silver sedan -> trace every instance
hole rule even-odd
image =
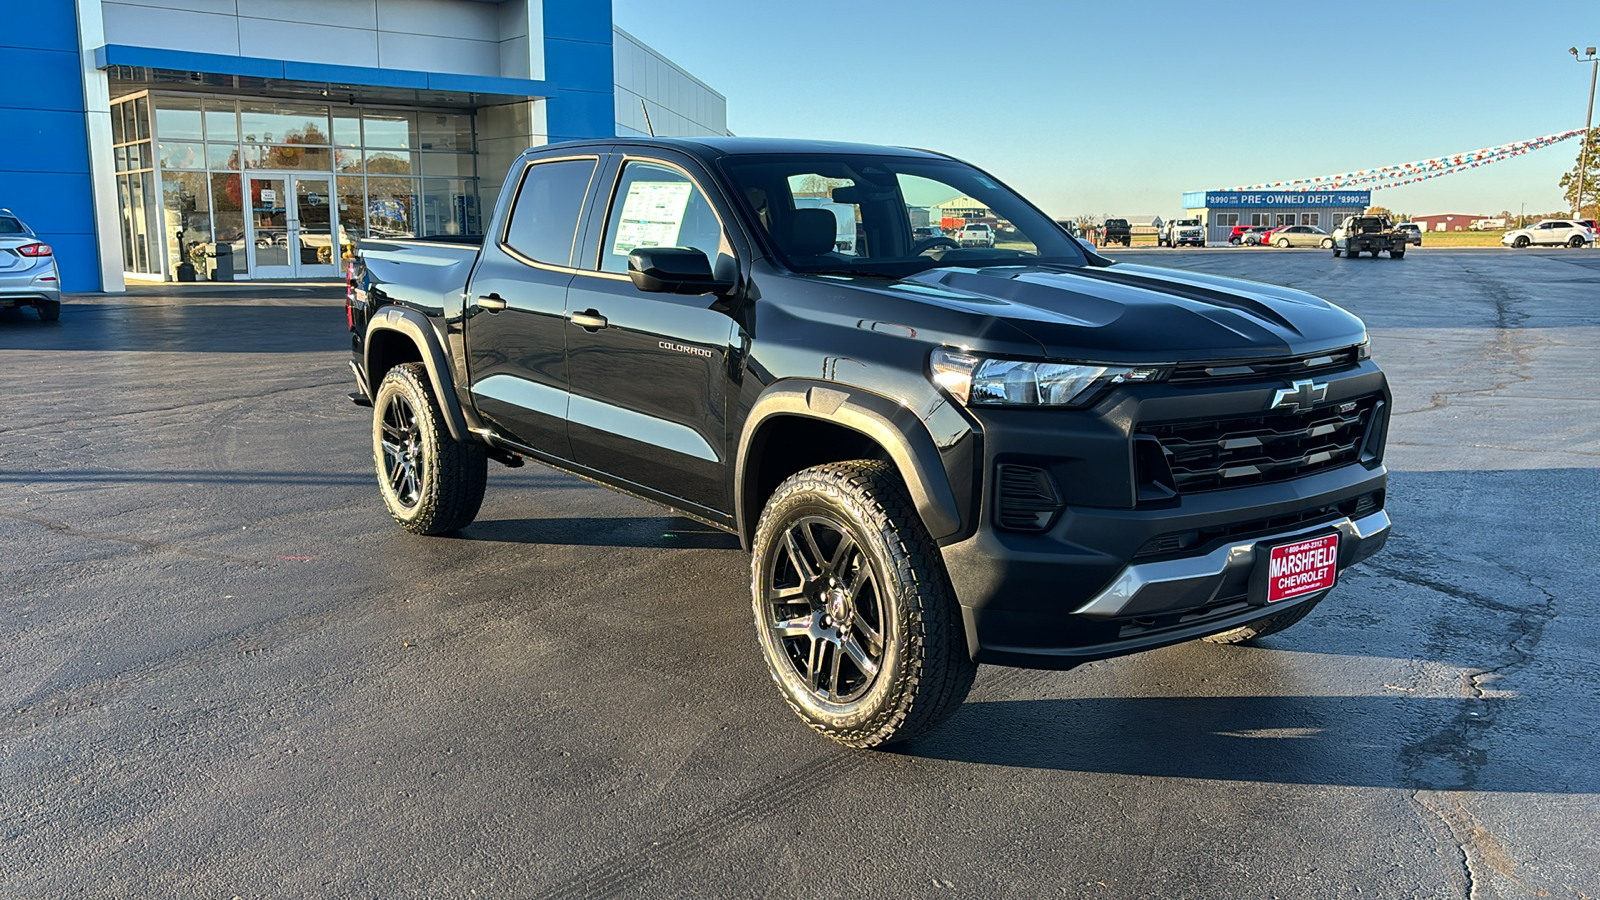
[[[52,248],[44,242],[16,216],[6,209],[0,209],[0,308],[33,307],[43,321],[57,321],[60,314],[60,282]]]
[[[1298,225],[1278,229],[1271,234],[1271,241],[1274,246],[1282,248],[1291,247],[1320,247],[1325,249],[1333,247],[1333,239],[1331,235],[1317,227],[1305,225]]]

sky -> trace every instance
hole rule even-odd
[[[1035,0],[805,0],[613,0],[615,22],[727,97],[729,127],[735,134],[842,140],[910,146],[944,151],[989,170],[1053,215],[1171,215],[1181,210],[1181,193],[1324,175],[1464,152],[1583,127],[1592,67],[1575,63],[1566,48],[1600,45],[1600,2],[1518,3],[1347,0],[1342,3],[1087,2]],[[1541,213],[1567,209],[1557,181],[1577,163],[1577,138],[1493,166],[1374,193],[1374,202],[1404,213]]]

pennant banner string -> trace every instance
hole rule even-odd
[[[1338,174],[1236,187],[1227,190],[1236,191],[1261,191],[1270,190],[1293,191],[1329,190],[1356,187],[1375,190],[1409,184],[1486,165],[1525,154],[1583,134],[1582,128],[1453,155]]]

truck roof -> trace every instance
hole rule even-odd
[[[561,142],[531,149],[537,152],[553,148],[569,149],[583,147],[630,146],[675,150],[702,158],[747,155],[829,153],[951,159],[947,155],[919,149],[844,142],[800,139],[722,136],[703,136],[686,138],[624,137]]]

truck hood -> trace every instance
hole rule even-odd
[[[1045,355],[1052,358],[1133,363],[1236,360],[1311,353],[1357,344],[1367,338],[1361,320],[1331,303],[1301,291],[1242,280],[1138,265],[1118,264],[1099,268],[1054,266],[931,269],[894,283],[887,290],[925,302],[1001,318],[1042,345]]]

